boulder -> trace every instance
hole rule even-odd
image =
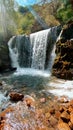
[[[23,99],[24,95],[20,93],[14,92],[10,92],[9,94],[11,102],[12,101],[19,101]]]

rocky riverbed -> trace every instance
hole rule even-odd
[[[72,130],[73,128],[73,100],[68,101],[67,97],[64,96],[59,98],[55,96],[54,96],[53,100],[50,96],[46,97],[42,96],[41,98],[37,99],[36,95],[25,95],[25,96],[21,94],[15,93],[17,92],[13,92],[9,94],[12,101],[14,101],[14,103],[13,104],[8,106],[4,111],[0,113],[0,129],[3,130],[11,130],[9,129],[16,130],[49,130]],[[19,99],[19,100],[21,100],[16,103],[15,101]]]
[[[23,87],[18,84],[18,85],[14,81],[12,85],[8,85],[5,81],[0,82],[0,87],[1,91],[0,96],[1,96],[0,115],[0,129],[3,130],[25,130],[64,130],[73,130],[73,97],[67,97],[70,95],[67,95],[69,91],[70,92],[73,91],[72,86],[73,86],[73,82],[71,81],[60,80],[54,77],[51,77],[50,82],[49,80],[44,88],[42,85],[42,88],[40,87],[37,85],[35,88],[30,87],[26,86]],[[62,92],[58,93],[60,92],[54,93],[58,90],[57,89],[61,90],[62,87]],[[67,93],[63,93],[66,92],[67,90]],[[37,89],[37,86],[39,87]],[[18,88],[16,87],[19,86]],[[33,79],[35,79],[34,77]],[[61,95],[59,94],[61,93]]]

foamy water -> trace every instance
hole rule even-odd
[[[53,94],[53,95],[60,96],[64,96],[62,95],[69,97],[69,98],[73,98],[73,81],[68,80],[64,80],[55,78],[56,79],[50,80],[48,83],[47,82],[45,87],[48,86],[47,92],[49,92]],[[48,70],[48,73],[47,71],[43,71],[35,69],[27,68],[23,69],[25,68],[18,68],[16,72],[13,74],[16,76],[23,76],[24,75],[34,77],[34,76],[39,77],[49,78],[48,79],[49,81],[51,74]],[[33,79],[34,81],[34,78]]]
[[[8,99],[1,93],[0,94],[0,104],[5,101]]]
[[[53,81],[51,81],[48,85],[50,86],[50,90],[48,90],[49,92],[55,95],[59,96],[63,96],[64,95],[70,97],[68,98],[73,98],[73,81],[66,80],[56,79]]]
[[[20,76],[25,75],[29,76],[27,75],[32,76],[39,76],[49,78],[51,74],[48,70],[48,73],[47,71],[43,71],[35,69],[27,68],[18,68],[16,72],[13,74],[17,76],[19,75]]]

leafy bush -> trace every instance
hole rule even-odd
[[[61,8],[57,10],[57,17],[60,21],[61,23],[65,23],[73,19],[73,12],[72,7],[69,1],[68,0],[65,4],[63,3],[62,2],[62,7]]]
[[[31,33],[31,29],[33,25],[35,20],[34,19],[34,18],[31,13],[27,13],[27,15],[23,15],[25,16],[20,15],[20,21],[18,27],[18,34],[23,34],[23,33],[27,34]]]

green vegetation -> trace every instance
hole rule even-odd
[[[0,0],[1,11],[0,16],[1,21],[2,21],[0,25],[1,25],[0,28],[0,32],[3,31],[5,37],[18,34],[29,34],[33,32],[38,31],[42,29],[38,22],[36,21],[34,17],[29,11],[27,7],[23,7],[18,5],[14,0]],[[73,15],[72,11],[73,12],[71,4],[69,0],[51,0],[50,4],[49,2],[48,4],[47,0],[45,1],[47,2],[43,2],[43,0],[41,0],[42,4],[40,5],[38,4],[33,6],[33,8],[39,15],[47,24],[47,25],[51,27],[52,26],[60,25],[61,23],[64,24],[70,20],[72,20],[73,19]],[[5,10],[5,11],[2,10],[3,6]]]
[[[31,33],[31,29],[35,20],[34,19],[33,15],[29,12],[26,14],[19,14],[19,16],[20,20],[18,25],[17,34],[30,34]]]
[[[65,24],[66,23],[71,20],[73,20],[73,13],[72,6],[69,0],[62,0],[61,6],[57,11],[57,17],[61,23]]]
[[[7,1],[3,0],[0,0],[0,30],[2,34],[3,32],[4,36],[4,37],[8,37],[10,34],[10,36],[14,34],[15,34],[16,30],[17,21],[18,19],[17,20],[18,16],[17,18],[17,12],[15,10],[15,4],[14,0],[5,0]]]

